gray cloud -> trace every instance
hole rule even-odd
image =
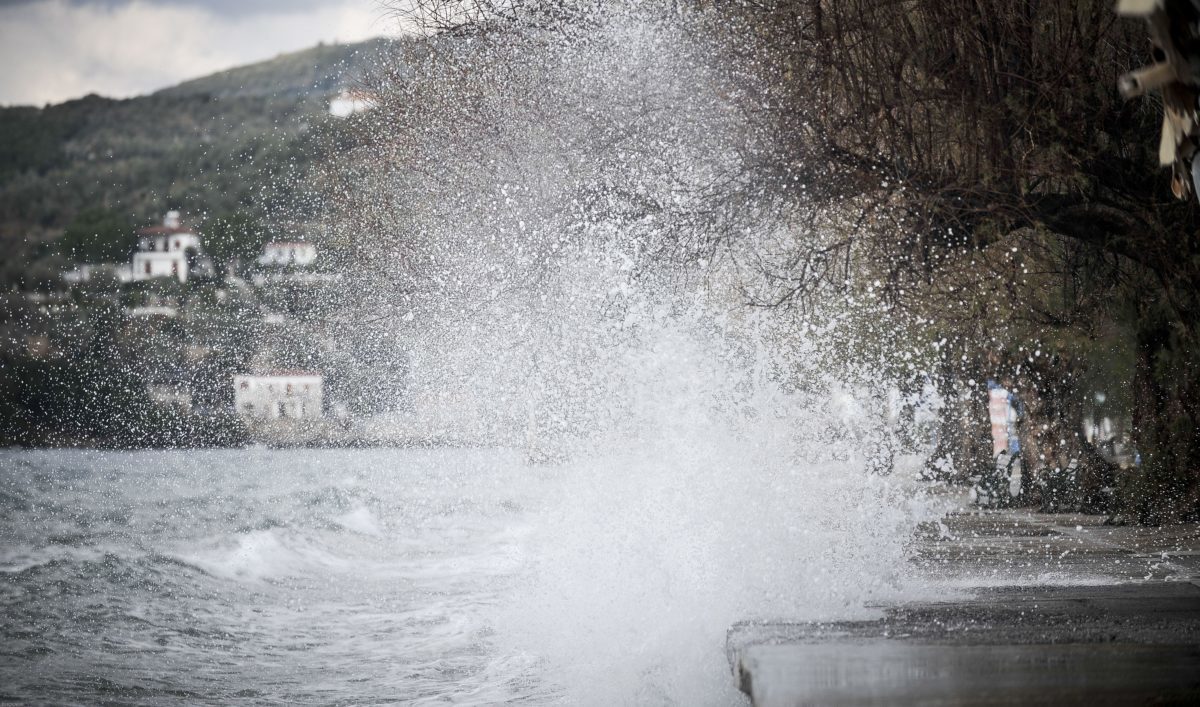
[[[355,41],[384,33],[390,28],[375,0],[270,0],[238,2],[227,0],[0,0],[0,104],[38,104],[60,101],[94,92],[119,98],[136,95],[205,74],[325,42]]]
[[[142,0],[142,4],[155,5],[169,5],[195,7],[207,10],[215,14],[236,16],[300,11],[317,9],[323,6],[339,4],[328,0]],[[96,7],[108,9],[130,4],[132,0],[65,0],[70,5],[81,7]],[[0,0],[0,8],[22,5],[46,4],[55,0]],[[365,0],[363,4],[368,7],[371,0]]]

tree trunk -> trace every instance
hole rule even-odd
[[[940,460],[948,460],[954,469],[947,480],[957,483],[965,483],[970,476],[982,473],[992,467],[990,424],[988,412],[988,394],[985,380],[979,373],[979,365],[966,366],[966,375],[951,364],[948,358],[944,358],[941,367],[938,386],[944,405],[938,427],[938,443],[931,460],[931,465],[937,465]],[[937,476],[940,469],[934,468],[932,472]]]
[[[1141,460],[1119,489],[1121,509],[1142,524],[1157,525],[1165,523],[1200,519],[1200,404],[1196,401],[1200,391],[1200,357],[1188,342],[1190,338],[1164,317],[1146,313],[1141,320],[1137,336],[1137,366],[1135,372],[1134,443]]]

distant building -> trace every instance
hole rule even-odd
[[[290,265],[304,267],[310,266],[315,262],[317,255],[316,246],[310,243],[298,241],[272,241],[265,244],[262,252],[257,260],[258,264],[265,266],[284,267]]]
[[[87,283],[97,279],[106,279],[120,283],[127,283],[133,279],[131,265],[127,264],[105,263],[80,263],[74,269],[63,272],[62,277],[65,282],[70,285],[77,285]]]
[[[164,277],[173,277],[184,283],[197,267],[203,267],[201,260],[201,243],[199,235],[189,228],[181,225],[179,211],[168,211],[161,226],[139,229],[138,250],[134,255],[131,266],[131,276],[133,280],[145,280]]]
[[[147,384],[147,394],[151,401],[160,407],[169,408],[174,408],[183,413],[191,412],[193,401],[190,393],[175,385],[160,383]]]
[[[213,351],[211,346],[200,344],[190,344],[184,347],[184,356],[185,360],[191,363],[202,361],[211,355]]]
[[[27,357],[40,359],[49,357],[54,351],[49,337],[44,335],[31,335],[25,336],[25,350]]]
[[[254,422],[263,422],[290,419],[308,420],[321,418],[323,414],[323,377],[318,373],[299,371],[290,371],[251,375],[235,375],[233,379],[235,412],[244,419]]]
[[[131,318],[148,317],[176,318],[178,315],[178,308],[171,305],[141,305],[124,309],[125,315]]]
[[[329,104],[329,113],[335,117],[346,118],[353,114],[371,110],[377,107],[376,101],[369,95],[364,92],[355,90],[344,90],[331,100]]]

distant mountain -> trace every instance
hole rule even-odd
[[[272,59],[220,72],[158,91],[155,95],[171,96],[204,95],[220,98],[251,96],[265,97],[298,96],[328,96],[353,85],[359,76],[371,66],[375,66],[397,40],[377,38],[354,44],[321,45],[300,51],[280,55]]]

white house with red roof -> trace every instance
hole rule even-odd
[[[138,233],[138,250],[133,256],[130,275],[133,280],[145,280],[164,277],[173,277],[184,283],[197,265],[201,250],[200,236],[192,229],[182,225],[179,211],[168,211],[161,225],[140,229]]]

